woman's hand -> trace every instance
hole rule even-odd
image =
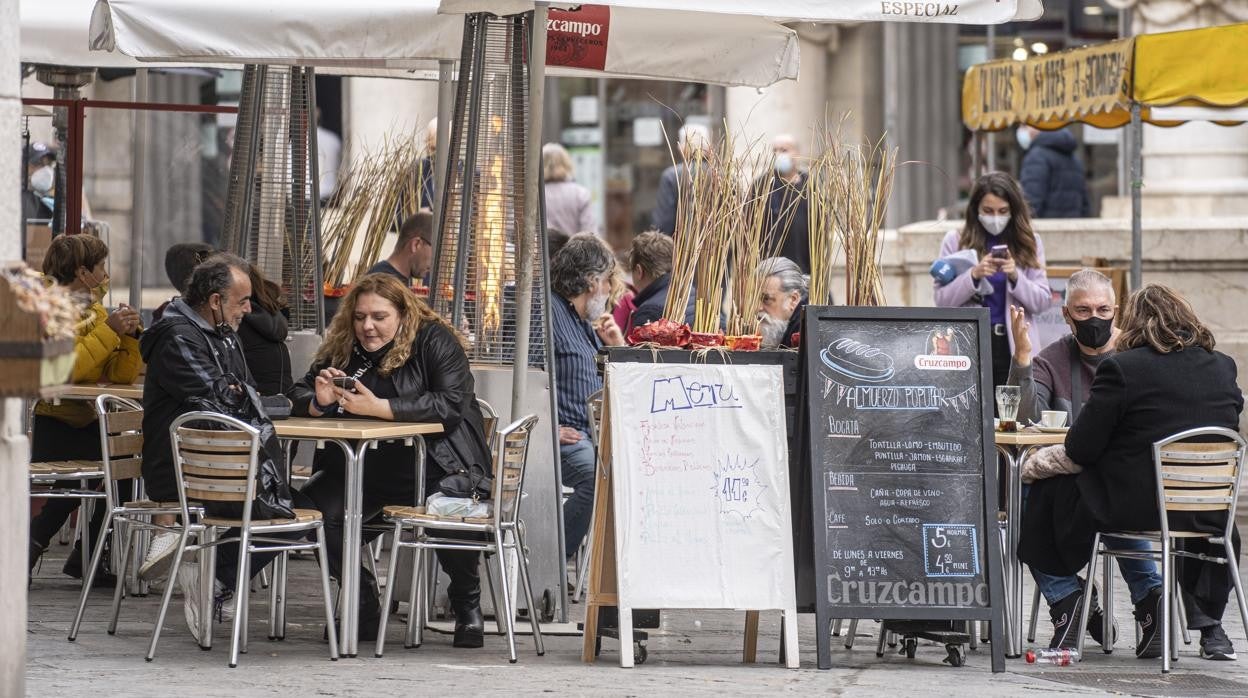
[[[1014,360],[1021,368],[1030,365],[1032,347],[1029,332],[1030,326],[1027,321],[1024,309],[1014,305],[1010,305],[1009,310],[1011,330],[1014,341]]]
[[[1015,261],[1012,255],[999,260],[1000,263],[998,269],[1005,272],[1010,282],[1013,283],[1017,282],[1018,278],[1018,273]]]
[[[985,255],[980,258],[978,262],[970,271],[972,280],[976,282],[995,273],[998,269],[997,260],[989,255]]]
[[[344,392],[333,384],[333,378],[346,375],[342,370],[330,367],[320,371],[314,380],[315,398],[315,404],[327,407],[339,401]],[[312,411],[319,411],[312,405]]]
[[[362,417],[371,417],[384,420],[392,421],[394,417],[388,400],[379,398],[366,386],[362,382],[356,381],[354,392],[348,391],[342,391],[339,403],[345,412]]]
[[[134,310],[126,306],[120,306],[107,316],[106,323],[116,334],[120,336],[132,334],[139,327],[139,314]]]

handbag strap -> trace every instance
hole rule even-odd
[[[1083,363],[1078,344],[1072,337],[1070,344],[1070,374],[1072,390],[1071,401],[1071,425],[1076,420],[1084,402],[1082,386],[1082,369]]]

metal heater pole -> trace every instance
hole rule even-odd
[[[532,309],[532,293],[535,244],[542,242],[540,233],[541,219],[539,212],[542,132],[545,78],[547,2],[537,2],[533,13],[529,57],[529,127],[527,133],[525,174],[524,223],[517,236],[516,323],[511,412],[512,419],[518,418],[524,408],[529,356],[530,324]]]
[[[432,156],[433,162],[435,187],[432,204],[435,229],[440,233],[443,227],[443,193],[446,183],[447,172],[445,165],[448,159],[448,151],[450,147],[450,133],[454,102],[454,60],[439,60],[438,92],[437,97],[437,122],[435,152]],[[431,302],[436,295],[430,295]],[[435,254],[435,264],[438,258]]]
[[[146,185],[147,167],[146,157],[148,145],[150,110],[137,110],[134,114],[134,121],[132,157],[132,207],[129,264],[129,305],[136,310],[142,310],[142,277],[145,242]],[[149,98],[149,88],[148,69],[141,68],[136,71],[134,90],[135,102],[146,103]]]
[[[1139,103],[1132,103],[1131,108],[1130,137],[1131,141],[1130,163],[1132,256],[1130,274],[1131,290],[1138,290],[1142,283],[1142,135],[1141,107]]]

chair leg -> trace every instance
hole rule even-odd
[[[122,596],[124,591],[124,587],[115,587],[112,604],[110,620],[107,631],[110,636],[116,634]],[[135,531],[131,528],[127,526],[127,536],[126,545],[123,546],[122,550],[123,562],[130,551],[131,545]],[[84,589],[85,594],[88,590]]]
[[[883,623],[881,623],[876,650],[876,656],[882,658],[884,655],[887,636],[888,634]]]
[[[842,629],[843,621],[842,619],[836,619],[832,621],[831,635],[834,637],[839,637],[841,633]]]
[[[1162,588],[1162,601],[1163,607],[1158,622],[1169,623],[1171,590],[1173,586],[1171,550],[1171,541],[1164,536],[1161,542],[1162,549],[1161,554],[1163,583]],[[1163,627],[1162,632],[1163,649],[1162,656],[1162,674],[1169,674],[1171,667],[1170,647],[1171,643],[1169,630]]]
[[[1235,551],[1229,537],[1224,543],[1228,569],[1231,576],[1244,630],[1248,635],[1248,605],[1245,601],[1245,595],[1240,577]]]
[[[235,620],[241,622],[242,633],[239,650],[242,655],[249,652],[250,602],[251,590],[248,586],[248,596],[236,600],[236,607]],[[240,561],[246,566],[246,575],[248,579],[255,577],[251,565],[251,554],[247,553]]]
[[[968,621],[966,626],[969,638],[968,646],[970,650],[977,650],[979,645],[978,621]]]
[[[1172,661],[1178,661],[1178,643],[1179,637],[1178,626],[1180,625],[1178,608],[1179,604],[1173,600],[1180,596],[1180,592],[1177,577],[1175,574],[1176,578],[1173,585],[1170,590],[1171,598],[1172,599],[1170,613],[1167,617],[1167,625],[1165,629],[1170,639],[1171,657]]]
[[[1031,606],[1029,627],[1027,637],[1027,642],[1035,642],[1041,596],[1038,585],[1033,591],[1033,596]]]
[[[490,562],[497,557],[486,553],[482,553],[482,565],[485,569],[485,578],[492,603],[497,631],[500,635],[506,633],[505,624],[502,615],[502,606],[500,605],[498,593],[493,581],[494,573],[493,575],[494,566]]]
[[[859,620],[853,618],[850,622],[844,645],[846,649],[852,649],[857,631]]]
[[[338,658],[338,640],[337,633],[334,623],[334,613],[333,596],[331,592],[328,569],[327,551],[324,534],[323,526],[316,526],[318,565],[320,573],[323,599],[329,644],[330,660],[335,662]],[[385,615],[382,617],[382,628],[384,631]],[[379,634],[379,642],[384,635]]]
[[[427,551],[423,548],[412,548],[412,555],[411,578],[409,584],[408,613],[408,624],[404,637],[404,648],[408,649],[421,646],[416,637],[419,626],[423,626],[424,610],[424,587],[427,575],[425,555]]]
[[[395,523],[395,533],[391,547],[386,580],[381,606],[381,617],[377,634],[375,652],[375,657],[381,658],[384,652],[385,638],[393,595],[394,586],[397,575],[398,554],[401,547],[399,543],[401,539],[402,523]],[[409,622],[414,610],[414,605],[409,607]],[[416,584],[414,575],[411,584]]]
[[[166,583],[159,612],[155,624],[146,659],[149,663],[153,659],[166,616],[173,588],[177,584],[171,579]],[[183,529],[175,552],[172,570],[177,571],[180,566],[187,543],[188,531]]]
[[[371,543],[365,545],[365,554],[361,555],[368,570],[374,579],[379,579],[379,578],[376,566],[376,560],[374,556],[374,549]]]
[[[1113,572],[1113,561],[1112,556],[1102,555],[1102,585],[1104,589],[1103,600],[1102,639],[1102,652],[1110,655],[1114,649],[1114,594],[1115,580]]]
[[[1100,551],[1101,536],[1099,531],[1094,537],[1091,554],[1085,573],[1085,586],[1081,600],[1081,612],[1079,617],[1080,623],[1073,631],[1077,634],[1076,648],[1081,659],[1084,651],[1084,641],[1086,634],[1084,627],[1089,614],[1092,595],[1092,590],[1094,585],[1096,565]]]
[[[517,529],[514,535],[517,546],[517,561],[521,582],[523,586],[529,611],[529,618],[534,637],[536,651],[539,656],[544,656],[544,641],[541,634],[539,619],[539,613],[534,599],[528,567],[527,550],[524,539]]]
[[[1183,596],[1180,589],[1174,598],[1176,607],[1177,620],[1182,637],[1185,645],[1191,645],[1192,641],[1192,637],[1187,625],[1187,616]]]
[[[111,532],[113,520],[113,514],[111,508],[105,515],[96,545],[91,556],[90,566],[84,568],[87,572],[87,579],[94,579],[96,570],[100,563],[105,540]],[[80,627],[91,586],[90,584],[84,584],[80,594],[79,604],[68,637],[71,642],[75,640]],[[117,585],[114,590],[114,596],[124,583],[124,576],[117,576]],[[122,560],[124,564],[124,552]]]
[[[511,605],[511,596],[509,584],[509,576],[507,572],[505,560],[500,560],[499,566],[500,570],[500,585],[503,598],[509,654],[509,663],[517,663],[517,656],[515,647],[514,628],[515,613]],[[496,529],[494,533],[495,549],[502,558],[503,545],[502,532]]]
[[[235,588],[236,610],[233,621],[231,647],[228,666],[232,668],[237,667],[245,626],[241,623],[248,600],[249,592],[249,580],[248,576],[250,556],[249,548],[250,544],[250,538],[249,531],[245,528],[240,532],[239,553],[239,562]]]
[[[215,595],[214,591],[216,576],[216,545],[200,548],[201,598],[200,597],[201,610],[200,617],[203,624],[200,630],[200,649],[205,650],[211,650],[214,631],[216,624],[213,618]],[[206,527],[201,535],[201,542],[206,543],[215,542],[217,538],[217,529],[213,527]],[[238,603],[236,599],[235,604],[237,613]]]
[[[591,554],[592,536],[587,536],[586,541],[582,546],[580,553],[578,554],[577,581],[573,600],[578,602],[583,599],[587,588],[588,565]]]

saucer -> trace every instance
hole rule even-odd
[[[1067,426],[1057,427],[1050,427],[1039,425],[1033,425],[1043,433],[1065,433],[1071,428]]]

